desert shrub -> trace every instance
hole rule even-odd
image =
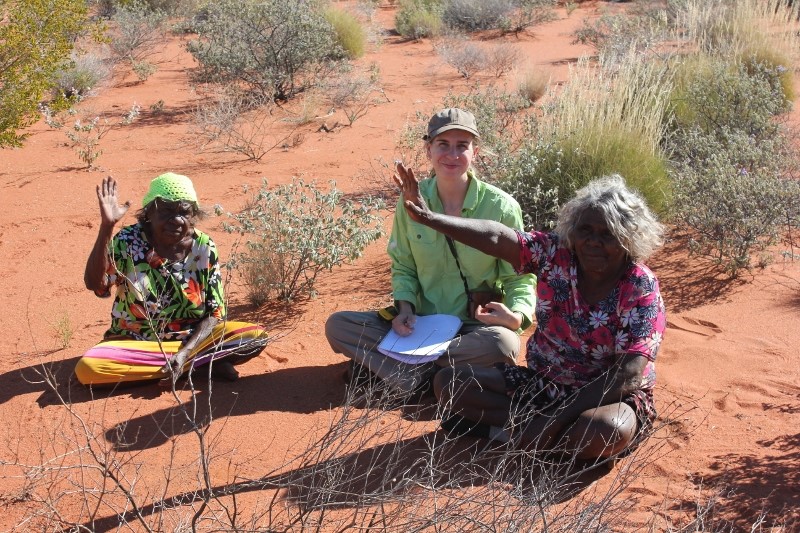
[[[259,94],[249,93],[230,87],[203,101],[195,110],[193,132],[200,141],[201,150],[209,149],[240,154],[253,161],[259,161],[269,152],[279,146],[288,146],[296,144],[294,135],[295,129],[291,128],[287,131],[281,124],[283,117],[277,105],[272,99]]]
[[[759,140],[772,136],[778,129],[772,118],[789,110],[791,103],[785,98],[780,80],[782,72],[778,69],[757,64],[745,65],[705,56],[694,56],[688,60],[678,63],[674,87],[670,99],[673,109],[675,128],[697,127],[709,134],[720,128],[743,131]]]
[[[669,25],[663,17],[654,16],[649,12],[641,14],[605,14],[595,20],[583,19],[582,26],[573,32],[574,42],[594,46],[606,59],[622,60],[630,54],[631,50],[635,50],[640,53],[653,48],[667,37]]]
[[[512,71],[516,66],[519,61],[522,54],[519,49],[515,45],[508,43],[501,43],[488,48],[487,55],[486,68],[492,72],[498,79]]]
[[[395,29],[402,36],[411,39],[420,39],[426,37],[434,37],[441,34],[443,26],[441,15],[441,0],[401,0],[395,18]]]
[[[0,96],[0,147],[21,145],[27,134],[17,132],[39,118],[38,105],[53,86],[54,75],[68,61],[77,37],[97,29],[96,25],[90,22],[86,2],[82,0],[8,0],[0,4]]]
[[[336,75],[325,80],[322,84],[321,89],[328,103],[334,108],[344,112],[351,126],[358,119],[365,115],[373,101],[373,94],[379,90],[377,72],[361,72],[349,69],[344,69]]]
[[[711,57],[693,57],[679,66],[672,99],[675,104],[673,129],[666,142],[676,166],[674,176],[676,196],[673,209],[674,215],[690,233],[689,247],[692,252],[709,256],[731,277],[752,268],[754,254],[766,254],[767,248],[776,243],[783,232],[792,229],[794,205],[790,199],[797,191],[797,183],[780,178],[795,158],[785,130],[774,117],[789,110],[777,69],[756,64],[745,65]],[[758,260],[763,263],[765,255]]]
[[[200,77],[206,80],[227,83],[239,83],[248,89],[277,100],[286,100],[311,87],[335,69],[333,58],[342,57],[343,53],[336,42],[336,34],[324,17],[321,1],[276,0],[261,2],[246,0],[224,0],[209,5],[206,19],[198,23],[200,38],[190,42],[187,47],[200,64]]]
[[[651,152],[635,134],[619,132],[602,128],[593,130],[586,127],[570,135],[540,138],[512,154],[500,179],[500,185],[503,189],[513,193],[519,202],[528,222],[538,228],[548,228],[552,227],[558,207],[572,197],[575,191],[596,177],[617,173],[621,174],[632,188],[639,190],[654,210],[665,213],[671,187],[666,161],[659,154]]]
[[[144,82],[157,71],[158,67],[154,64],[144,60],[142,61],[134,61],[132,64],[132,70],[136,75],[140,82]]]
[[[158,47],[164,43],[165,37],[164,26],[168,16],[163,12],[151,10],[144,2],[136,0],[117,7],[112,19],[114,27],[109,45],[116,59],[128,62],[132,65],[143,60],[156,52]]]
[[[554,9],[559,0],[514,0],[516,8],[509,13],[504,20],[501,21],[500,29],[506,32],[520,33],[534,26],[557,19]]]
[[[777,242],[793,209],[789,199],[800,193],[796,181],[783,179],[769,173],[755,172],[734,169],[724,160],[715,165],[708,165],[701,171],[684,170],[675,174],[675,216],[691,233],[689,244],[691,252],[711,257],[730,277],[737,277],[741,271],[753,268],[753,254],[761,253]]]
[[[106,61],[99,55],[95,53],[85,53],[81,54],[73,52],[69,63],[56,71],[54,75],[53,88],[55,99],[62,98],[68,100],[74,100],[78,101],[89,95],[91,91],[109,77],[111,70]]]
[[[355,59],[364,56],[366,40],[366,34],[360,23],[354,16],[347,12],[339,9],[331,8],[325,10],[325,18],[332,27],[335,33],[337,42],[348,58]]]
[[[479,2],[472,0],[445,0],[442,18],[445,25],[451,28],[466,31],[475,31],[499,28],[515,8],[513,0],[486,0]]]
[[[449,65],[456,69],[460,75],[467,79],[487,68],[490,60],[488,55],[484,48],[477,44],[468,40],[454,39],[440,42],[435,46],[436,53]]]
[[[546,147],[540,147],[522,150],[512,158],[504,175],[500,177],[498,184],[501,188],[513,196],[519,203],[522,210],[524,227],[530,229],[549,230],[554,228],[560,206],[566,199],[560,199],[558,188],[548,181],[543,174],[538,154],[550,152]]]
[[[367,197],[359,203],[343,199],[343,193],[332,182],[330,192],[324,193],[313,183],[306,183],[301,180],[294,180],[289,184],[270,189],[266,180],[241,212],[231,216],[234,222],[224,225],[227,231],[239,233],[247,238],[246,251],[234,255],[230,264],[242,272],[248,285],[249,297],[253,303],[260,304],[274,297],[284,300],[294,300],[300,296],[314,296],[317,275],[360,257],[365,247],[383,235],[383,220],[378,211],[384,207],[382,202]]]

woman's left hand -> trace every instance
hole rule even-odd
[[[187,358],[188,354],[187,350],[181,349],[173,355],[166,364],[162,367],[161,372],[167,376],[160,380],[160,385],[168,388],[174,385],[183,373],[183,368]]]
[[[488,302],[486,305],[478,306],[475,311],[475,319],[486,325],[493,326],[502,326],[515,331],[521,327],[522,323],[522,318],[521,313],[516,313],[512,311],[501,302]]]

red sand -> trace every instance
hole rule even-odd
[[[143,107],[139,121],[114,130],[101,140],[102,153],[94,170],[85,171],[63,134],[38,123],[22,149],[0,151],[0,178],[3,190],[0,223],[1,280],[0,307],[8,317],[0,347],[3,377],[0,404],[4,421],[2,438],[11,452],[45,449],[45,457],[53,456],[48,437],[63,428],[64,412],[54,393],[36,380],[35,366],[54,361],[65,394],[74,360],[100,338],[107,325],[110,301],[98,299],[82,287],[83,264],[94,240],[99,219],[94,187],[108,173],[119,181],[122,198],[139,202],[151,177],[169,169],[192,177],[203,204],[234,210],[243,204],[242,184],[257,186],[265,176],[274,186],[298,175],[324,184],[333,179],[345,193],[380,187],[367,172],[372,159],[395,160],[395,142],[406,121],[418,110],[426,114],[438,107],[447,91],[463,91],[469,84],[436,56],[429,41],[407,42],[389,34],[380,47],[373,47],[360,63],[377,63],[386,97],[352,125],[328,133],[317,131],[320,121],[304,126],[302,143],[290,149],[273,151],[256,164],[233,154],[197,153],[190,138],[191,110],[198,100],[187,80],[194,61],[183,49],[183,38],[174,38],[159,57],[159,71],[144,83],[133,83],[133,73],[120,73],[84,105],[121,116],[135,101]],[[735,283],[715,275],[708,263],[687,256],[679,243],[671,243],[648,263],[660,277],[669,311],[669,327],[658,363],[658,402],[668,427],[661,434],[672,451],[647,468],[625,493],[640,511],[630,529],[640,529],[655,514],[677,517],[679,504],[690,512],[700,492],[725,487],[719,513],[741,525],[752,523],[760,510],[797,526],[800,515],[800,380],[795,345],[800,323],[800,263],[778,261],[766,269]],[[357,263],[319,276],[319,298],[295,304],[290,310],[248,307],[241,283],[235,280],[228,285],[232,317],[263,321],[280,334],[263,356],[239,367],[242,377],[236,384],[214,384],[216,449],[227,453],[211,467],[217,485],[232,481],[228,457],[240,476],[261,477],[297,450],[313,431],[325,427],[342,398],[344,358],[331,352],[321,332],[326,317],[335,310],[375,308],[390,299],[385,239],[372,245]],[[131,420],[126,436],[141,430],[135,461],[155,467],[143,477],[158,476],[175,443],[190,459],[195,437],[177,432],[158,435],[149,419],[174,405],[173,397],[152,386],[129,389],[104,402],[72,382],[73,410],[104,429]],[[577,11],[518,39],[507,39],[525,51],[527,63],[552,71],[555,83],[566,79],[567,65],[589,49],[569,43],[581,17],[596,13],[598,5],[583,2]],[[199,225],[215,237],[224,259],[236,242],[221,230],[221,218],[212,217]],[[66,315],[75,331],[68,348],[62,349],[55,333],[57,323]],[[4,529],[16,524],[29,505],[6,505],[0,524]],[[383,28],[390,28],[394,11],[384,8],[376,14]],[[0,487],[18,486],[6,469]],[[163,113],[155,114],[148,107],[163,99]],[[329,125],[347,120],[339,115],[325,119]],[[12,494],[3,488],[6,503]]]

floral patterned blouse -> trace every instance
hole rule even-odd
[[[573,252],[559,244],[559,238],[555,233],[534,232],[528,233],[517,232],[520,244],[521,271],[538,275],[536,312],[537,329],[528,341],[526,358],[529,367],[556,383],[574,387],[584,386],[599,376],[613,364],[620,354],[638,354],[647,358],[648,362],[643,372],[642,389],[652,389],[655,383],[655,361],[666,325],[665,309],[657,278],[647,267],[641,264],[631,263],[616,286],[606,298],[593,305],[586,304],[577,288],[577,262]]]
[[[114,237],[109,248],[111,260],[105,279],[105,289],[96,293],[101,297],[110,297],[112,287],[116,288],[112,312],[111,326],[106,332],[104,338],[130,338],[138,340],[183,340],[189,336],[194,326],[209,315],[222,319],[225,314],[223,289],[216,247],[209,236],[195,229],[191,252],[181,261],[168,261],[160,257],[147,238],[140,223],[122,228]]]

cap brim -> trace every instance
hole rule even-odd
[[[461,125],[457,125],[451,124],[452,125],[447,125],[440,128],[423,136],[423,140],[428,141],[445,132],[456,129],[468,132],[475,136],[476,138],[480,138],[479,133],[475,129],[465,126]]]

